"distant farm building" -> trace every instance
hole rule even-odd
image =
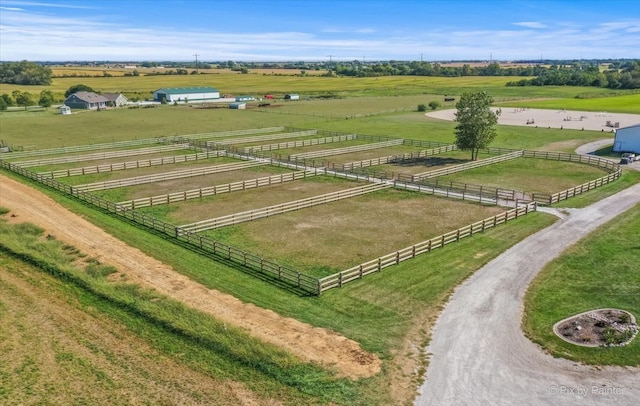
[[[235,99],[237,102],[250,101],[254,101],[255,99],[255,97],[254,96],[250,96],[244,95],[246,96],[239,96],[235,97]]]
[[[63,104],[63,105],[60,106],[60,114],[64,115],[68,115],[71,114],[71,109],[70,107]]]
[[[230,103],[229,106],[230,109],[246,109],[246,103],[242,102],[233,102],[235,103]]]
[[[103,96],[109,100],[109,106],[114,107],[119,107],[123,106],[127,104],[128,100],[123,94],[119,93],[104,93]]]
[[[640,124],[637,124],[632,126],[616,129],[613,148],[613,152],[630,152],[640,154]]]
[[[105,97],[92,92],[81,91],[72,94],[65,99],[64,104],[70,108],[83,109],[90,109],[95,110],[104,108],[108,108],[109,100]]]
[[[300,98],[301,97],[297,94],[286,94],[284,98],[286,100],[294,101],[295,100],[299,100]]]
[[[160,102],[164,99],[168,103],[172,103],[176,102],[180,103],[191,102],[199,102],[218,101],[220,98],[220,94],[218,90],[210,87],[192,87],[188,88],[166,88],[157,90],[153,94],[153,99]]]
[[[274,96],[270,94],[266,94],[265,96],[264,94],[264,99],[274,99]]]

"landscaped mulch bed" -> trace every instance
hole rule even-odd
[[[638,327],[634,315],[623,310],[615,309],[599,309],[582,313],[563,320],[555,324],[553,328],[555,333],[564,340],[570,343],[583,346],[594,347],[602,346],[606,347],[615,346],[623,346],[629,343],[638,334]]]

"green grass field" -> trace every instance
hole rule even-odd
[[[207,382],[199,402],[237,404],[227,385],[239,385],[255,403],[367,405],[411,404],[427,363],[420,351],[428,341],[433,323],[455,286],[504,250],[557,219],[538,212],[386,270],[318,297],[306,297],[260,280],[228,264],[218,263],[154,234],[43,187],[29,183],[123,241],[168,264],[181,273],[210,288],[229,293],[243,301],[345,335],[383,359],[383,370],[378,376],[353,382],[334,378],[331,373],[306,365],[248,337],[240,355],[220,346],[216,322],[181,307],[167,313],[154,304],[167,304],[169,300],[144,292],[113,292],[115,288],[99,278],[78,276],[78,270],[50,271],[59,265],[53,257],[65,256],[63,250],[31,265],[32,259],[42,248],[36,235],[27,246],[11,248],[21,256],[2,255],[2,269],[11,269],[0,290],[0,321],[9,326],[15,320],[7,304],[14,298],[28,309],[27,291],[50,292],[52,300],[65,302],[64,311],[92,315],[106,321],[105,330],[118,331],[124,342],[151,347],[149,358],[157,365],[171,360],[176,376],[195,377],[195,382]],[[551,108],[553,98],[566,109],[637,113],[636,94],[593,88],[549,87],[504,87],[507,78],[305,78],[221,73],[197,76],[56,79],[50,88],[59,93],[74,84],[83,83],[102,91],[119,91],[148,98],[151,91],[164,87],[211,85],[223,93],[256,94],[297,92],[303,96],[333,93],[346,98],[334,100],[314,100],[263,110],[196,109],[185,106],[113,110],[61,116],[54,111],[0,112],[0,139],[13,146],[46,148],[144,138],[284,125],[288,126],[446,142],[453,142],[455,123],[426,118],[415,110],[416,105],[478,88],[489,91],[500,102],[544,103],[537,107]],[[635,289],[637,268],[620,259],[616,244],[631,250],[634,239],[612,227],[588,240],[581,250],[599,254],[571,261],[583,264],[579,271],[572,270],[581,291],[568,290],[555,271],[545,271],[527,302],[529,335],[556,354],[591,363],[638,363],[637,345],[613,350],[611,358],[567,351],[545,332],[549,322],[605,302],[625,306],[639,316]],[[42,358],[23,356],[17,364],[0,363],[0,403],[9,398],[14,403],[62,403],[83,387],[63,386],[67,391],[51,390],[52,381],[41,379],[47,373]],[[90,339],[73,348],[61,348],[56,354],[67,381],[99,382],[91,395],[80,398],[91,404],[130,391],[118,376],[127,376],[123,370],[111,369],[86,355],[87,348],[98,353],[108,352],[105,342]],[[501,126],[494,147],[572,152],[578,145],[603,138],[601,132],[543,129]],[[587,204],[640,181],[640,174],[626,171],[620,180],[557,205],[575,207]],[[182,400],[194,395],[187,382],[164,376],[155,369],[139,382],[140,403],[155,400],[152,389],[159,382],[175,381],[175,393],[187,393]],[[0,329],[0,337],[13,346],[0,346],[0,357],[12,357],[11,349],[25,344],[42,349],[39,336],[33,333],[26,342],[13,330]],[[602,263],[633,271],[613,274],[610,285],[600,293]],[[185,323],[187,319],[201,320],[207,332],[191,323],[178,332],[158,325],[156,317],[165,317],[168,323]],[[629,223],[638,235],[638,212],[621,216],[617,225]],[[254,244],[241,231],[224,236],[238,244]],[[0,243],[7,245],[18,240],[15,231],[0,234]],[[114,300],[133,300],[135,311],[125,310]],[[0,93],[11,93],[16,87],[0,84]],[[36,95],[43,88],[20,87]],[[84,331],[81,326],[68,325],[69,332]],[[37,317],[24,322],[24,328],[41,320]],[[615,288],[623,286],[625,295],[615,296]],[[563,303],[557,303],[553,293],[557,288]],[[115,199],[129,195],[127,191],[112,194]],[[237,332],[233,340],[244,341],[246,337]],[[600,252],[612,252],[611,257],[600,257]],[[117,355],[113,355],[115,365],[122,364]],[[50,392],[60,397],[42,398]],[[142,315],[135,308],[150,312]]]
[[[625,347],[601,348],[586,348],[567,343],[554,335],[552,328],[555,323],[567,317],[586,311],[601,308],[618,308],[630,312],[636,316],[640,315],[640,262],[638,258],[639,245],[637,237],[640,233],[640,205],[625,214],[615,219],[573,247],[562,257],[552,262],[537,276],[527,294],[525,301],[525,316],[523,327],[527,336],[555,356],[560,356],[589,364],[633,366],[640,365],[640,341],[638,337]]]

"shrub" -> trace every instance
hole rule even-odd
[[[417,111],[420,112],[425,112],[427,110],[427,106],[424,104],[419,104],[417,107]]]
[[[430,101],[428,105],[432,110],[436,110],[439,106],[440,108],[440,103],[437,101]]]

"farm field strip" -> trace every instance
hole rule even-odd
[[[116,203],[119,208],[126,210],[159,205],[164,204],[169,204],[181,201],[211,196],[223,193],[229,193],[237,191],[243,191],[248,189],[269,186],[290,181],[302,179],[316,175],[315,171],[299,171],[285,174],[275,175],[236,182],[171,193],[167,194],[135,199]]]
[[[143,160],[121,162],[107,163],[100,165],[82,167],[65,169],[43,172],[38,172],[39,176],[56,178],[85,175],[122,170],[137,169],[147,167],[162,165],[167,165],[214,158],[226,155],[226,151],[218,150],[213,151],[209,151],[193,154],[165,156]]]
[[[88,192],[126,186],[131,186],[149,183],[199,176],[221,172],[233,171],[255,166],[267,165],[268,163],[260,161],[249,161],[245,162],[208,166],[204,168],[192,169],[187,169],[128,178],[116,179],[110,181],[98,182],[74,186],[71,188],[75,192]]]
[[[206,146],[209,147],[217,145],[226,145],[253,142],[267,141],[281,139],[302,137],[313,136],[317,135],[317,130],[306,130],[304,131],[300,131],[287,133],[283,133],[263,135],[248,137],[239,138],[223,139],[215,141],[206,141]]]
[[[346,154],[350,153],[383,148],[391,146],[402,145],[404,140],[402,139],[373,143],[366,143],[368,144],[354,146],[315,151],[290,155],[289,158],[294,160],[312,158],[325,157],[335,155]]]
[[[175,151],[193,148],[188,144],[175,144],[173,145],[168,145],[119,151],[104,152],[82,155],[60,157],[26,161],[15,162],[15,164],[24,167],[30,167],[47,165],[52,164],[63,164],[77,162],[101,160],[111,158],[117,158],[129,156],[146,155],[161,152]]]
[[[252,221],[259,219],[302,209],[322,204],[326,204],[332,202],[377,191],[384,189],[391,188],[392,184],[378,183],[372,183],[362,186],[338,191],[275,205],[244,212],[236,213],[230,215],[178,226],[178,232],[181,236],[184,233],[196,233],[245,222]]]
[[[243,153],[252,153],[276,150],[280,149],[302,147],[314,145],[318,145],[353,140],[357,138],[357,134],[349,134],[347,135],[319,138],[314,138],[307,140],[302,140],[278,143],[272,144],[248,146],[243,148]]]

